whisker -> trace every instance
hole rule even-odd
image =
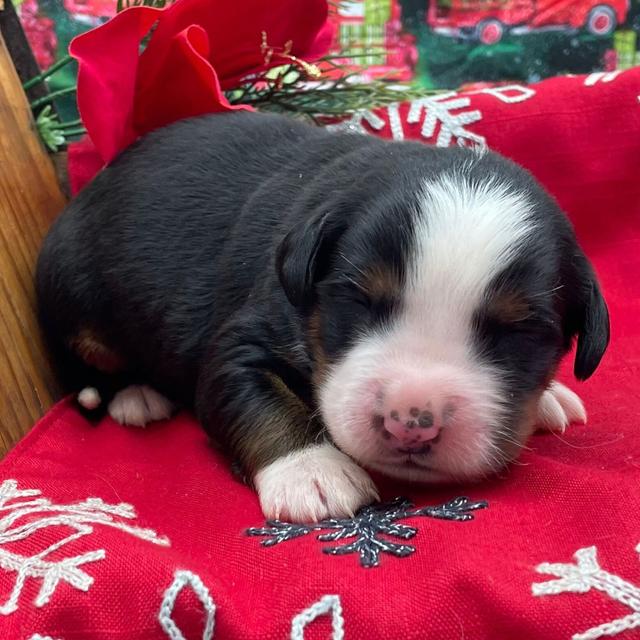
[[[556,292],[564,288],[565,287],[564,283],[553,288],[536,294],[529,295],[526,297],[534,299],[533,298],[543,297]]]
[[[314,420],[320,415],[320,411],[321,410],[317,409],[311,413],[309,417],[305,426],[305,435],[309,435],[313,425]],[[320,430],[316,436],[314,441],[319,442],[323,435],[323,430]]]
[[[505,442],[516,445],[523,450],[529,451],[533,451],[532,448],[516,440],[508,434],[499,431],[497,434],[498,438],[499,439]]]
[[[618,437],[612,439],[605,442],[582,446],[573,444],[569,442],[563,438],[555,431],[551,431],[552,435],[553,435],[564,444],[570,448],[579,449],[590,449],[597,448],[608,445],[616,443],[624,439],[624,434],[618,434]]]
[[[516,458],[512,460],[511,460],[510,464],[512,464],[516,466],[524,466],[522,467],[530,466],[531,463],[523,462]]]
[[[359,267],[354,264],[351,260],[344,255],[344,253],[340,252],[339,255],[342,259],[355,269],[361,275],[366,277],[366,273]]]

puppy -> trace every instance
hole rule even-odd
[[[240,465],[257,490],[265,516],[300,521],[345,516],[378,497],[366,469],[421,482],[469,481],[491,474],[516,457],[536,426],[557,429],[586,416],[580,398],[553,379],[558,363],[577,337],[575,376],[582,381],[594,372],[609,342],[608,312],[594,273],[559,206],[526,171],[496,154],[329,132],[281,116],[235,113],[188,119],[145,136],[106,168],[62,213],[44,242],[37,270],[37,290],[42,328],[66,383],[88,411],[104,406],[118,422],[140,425],[169,416],[175,404],[193,408],[206,430]]]

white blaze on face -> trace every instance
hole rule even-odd
[[[471,182],[460,173],[449,173],[425,184],[419,205],[400,308],[387,327],[362,337],[333,368],[320,393],[321,413],[336,444],[360,462],[393,475],[426,480],[474,477],[500,465],[499,454],[493,440],[504,416],[505,394],[499,371],[481,361],[474,347],[473,321],[475,313],[482,304],[489,284],[511,263],[535,227],[527,194],[518,193],[498,178],[488,178],[483,183]],[[405,421],[417,409],[434,416],[434,427],[442,437],[434,439],[435,431],[405,430]],[[396,449],[415,448],[417,436],[421,445],[431,444],[428,454],[411,456],[411,461]],[[374,415],[382,416],[377,429],[371,428]]]

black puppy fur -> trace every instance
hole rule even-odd
[[[326,436],[317,411],[317,390],[331,364],[347,351],[358,331],[388,320],[400,308],[406,256],[412,241],[417,183],[464,163],[473,152],[459,148],[439,149],[416,143],[393,143],[366,136],[331,133],[278,116],[237,113],[189,119],[150,134],[126,151],[77,196],[54,224],[43,246],[37,270],[37,291],[42,326],[69,392],[96,385],[106,405],[111,393],[132,380],[145,381],[179,404],[194,408],[205,428],[250,475],[276,459]],[[547,385],[562,354],[570,348],[573,337],[579,335],[575,372],[583,380],[594,371],[608,343],[608,314],[590,265],[578,247],[569,223],[529,174],[496,154],[486,153],[469,168],[471,181],[497,174],[533,196],[537,215],[544,222],[525,255],[496,281],[494,290],[536,302],[525,319],[518,318],[518,304],[500,303],[477,312],[478,353],[505,368],[514,407],[533,390]],[[350,286],[364,271],[372,276],[364,288]]]

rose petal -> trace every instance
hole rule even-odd
[[[70,43],[70,53],[79,63],[77,86],[77,98],[80,114],[90,136],[104,161],[109,162],[138,136],[133,128],[133,111],[140,42],[163,11],[149,7],[135,7],[122,12],[103,25],[77,37]]]
[[[210,113],[240,109],[252,110],[250,106],[241,105],[231,106],[221,89],[216,72],[207,59],[209,51],[209,42],[206,31],[199,26],[191,25],[170,39],[162,39],[163,47],[155,47],[149,56],[147,49],[141,56],[139,66],[138,86],[135,97],[134,127],[139,135],[184,118]]]
[[[291,42],[291,54],[304,59],[312,59],[325,53],[330,43],[331,27],[327,27],[327,0],[280,0],[276,2],[261,0],[236,0],[232,2],[205,0],[180,0],[164,11],[144,56],[155,57],[155,49],[166,48],[166,41],[192,24],[198,24],[207,32],[210,45],[209,61],[216,70],[222,89],[233,88],[242,76],[282,63],[282,58],[274,57],[268,64],[261,49],[262,33],[266,34],[268,45],[280,52]]]

